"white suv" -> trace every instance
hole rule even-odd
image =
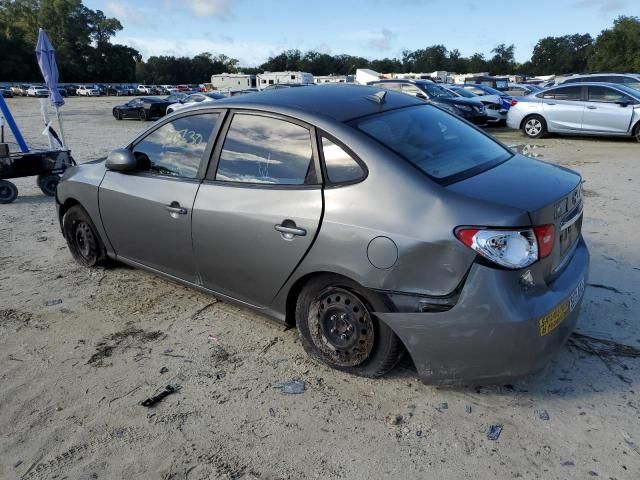
[[[567,77],[558,83],[563,84],[593,82],[601,82],[622,84],[632,89],[640,90],[640,74],[627,73],[623,74],[617,73],[600,73],[596,74],[583,74]]]
[[[76,90],[76,94],[79,96],[100,96],[100,92],[98,89],[91,86],[82,85]]]
[[[151,86],[147,85],[138,85],[137,90],[137,92],[141,94],[145,94],[149,95],[153,94],[153,90]]]
[[[26,95],[32,97],[47,97],[48,95],[48,89],[45,88],[41,86],[35,85],[31,85],[26,91]]]

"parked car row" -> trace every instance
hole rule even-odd
[[[135,84],[59,84],[60,93],[66,96],[123,96],[146,95],[168,95],[179,92],[190,93],[194,93],[200,91],[200,86],[192,84],[188,85],[157,85]],[[47,96],[35,91],[47,88],[38,84],[1,84],[0,89],[3,93],[6,90],[11,92],[4,96]]]

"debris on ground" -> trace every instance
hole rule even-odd
[[[465,407],[465,411],[467,414],[471,414],[472,412],[472,406],[470,405],[466,405]]]
[[[141,405],[149,408],[162,401],[165,397],[178,391],[179,387],[175,386],[167,385],[164,390],[157,395],[148,398],[141,403]]]
[[[160,374],[163,374],[168,372],[170,370],[166,367],[162,367],[160,370]]]
[[[550,417],[548,413],[547,410],[544,409],[537,411],[539,419],[546,421],[547,421],[551,418]]]
[[[286,394],[300,394],[304,393],[305,389],[305,381],[294,379],[289,381],[280,383],[273,384],[271,388],[276,388],[281,389],[281,393]]]
[[[45,302],[45,306],[52,306],[64,303],[62,299],[51,299],[53,300],[48,300]]]
[[[387,416],[385,419],[385,423],[390,426],[395,426],[400,424],[403,420],[403,416],[398,414],[392,414]]]
[[[436,405],[435,409],[441,412],[448,409],[448,404],[447,402],[443,402]]]
[[[487,438],[490,440],[494,441],[498,440],[502,431],[504,425],[498,424],[495,425],[491,425],[487,433]]]

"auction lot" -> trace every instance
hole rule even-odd
[[[0,206],[0,478],[60,478],[261,479],[494,478],[563,479],[571,478],[640,479],[640,359],[599,352],[599,344],[567,345],[544,372],[511,385],[444,388],[422,385],[408,360],[382,379],[372,380],[350,376],[314,363],[305,354],[294,329],[287,330],[263,317],[144,272],[121,266],[90,271],[74,262],[59,231],[53,198],[45,197],[32,178],[15,180],[20,192],[16,203]],[[530,142],[518,131],[490,128],[489,133],[529,155],[579,171],[584,178],[585,212],[583,232],[592,255],[590,276],[578,324],[578,332],[640,349],[640,249],[637,242],[640,226],[640,144],[632,140],[553,137]],[[110,110],[121,98],[68,98],[64,111],[66,140],[79,164],[100,157],[129,140],[150,123],[114,120]],[[17,97],[7,101],[28,143],[44,145],[39,100]],[[139,404],[169,384],[181,387],[150,410]],[[272,384],[300,378],[307,385],[303,394],[286,395]],[[486,438],[491,425],[503,425],[497,441]]]

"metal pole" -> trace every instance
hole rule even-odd
[[[63,126],[62,117],[60,113],[59,106],[56,105],[55,108],[59,125],[60,133],[60,138],[62,142],[62,146],[64,150],[67,150],[66,142],[64,134]]]
[[[23,153],[25,153],[29,151],[27,144],[22,136],[20,131],[11,114],[6,103],[0,94],[0,109],[6,121],[9,126],[18,145]]]

